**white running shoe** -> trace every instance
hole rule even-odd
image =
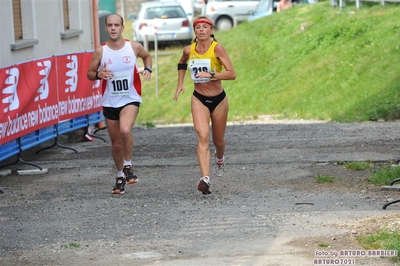
[[[202,177],[198,183],[198,190],[202,192],[204,194],[211,194],[210,184],[211,185],[210,177],[206,176],[204,177]]]

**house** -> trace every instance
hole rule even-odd
[[[54,55],[93,50],[97,43],[97,35],[94,29],[99,27],[97,16],[95,20],[93,14],[98,8],[98,0],[8,0],[6,1],[1,1],[0,18],[0,22],[2,26],[0,42],[0,68],[23,62]]]

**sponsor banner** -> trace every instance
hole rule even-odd
[[[87,70],[91,60],[92,52],[61,55],[30,61],[0,69],[0,145],[32,132],[58,123],[62,121],[70,119],[102,110],[101,101],[101,81],[89,81],[86,76]]]
[[[58,123],[59,117],[57,95],[57,88],[55,62],[55,57],[50,57],[31,61],[21,64],[15,65],[0,69],[0,95],[1,99],[0,106],[0,144],[7,142],[42,128]]]
[[[80,53],[64,55],[56,57],[58,78],[59,119],[61,121],[72,119],[76,117],[92,113],[97,111],[102,110],[102,100],[101,85],[100,81],[96,81],[96,82],[88,80],[86,75],[91,59],[92,53],[86,52],[84,53]]]

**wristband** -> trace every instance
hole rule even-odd
[[[177,70],[187,70],[187,64],[179,63],[178,64]]]
[[[95,77],[98,81],[100,78],[98,76],[99,71],[97,71]]]
[[[143,69],[149,71],[151,74],[152,72],[152,68],[148,66],[147,66]]]

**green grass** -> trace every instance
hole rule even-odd
[[[66,244],[65,243],[64,248],[79,248],[80,246],[80,244],[76,243],[68,243],[70,244]]]
[[[288,10],[250,22],[245,22],[228,32],[216,32],[215,36],[228,52],[237,72],[237,79],[233,81],[223,81],[223,85],[228,95],[230,103],[229,121],[238,121],[265,115],[274,115],[279,118],[300,119],[313,119],[329,121],[348,122],[388,119],[395,119],[400,117],[399,93],[400,83],[399,75],[400,71],[400,21],[398,15],[400,11],[400,4],[387,3],[384,8],[378,3],[363,3],[363,7],[358,10],[353,2],[346,3],[346,7],[341,10],[330,6],[328,0],[312,5],[298,5]],[[158,67],[155,63],[154,51],[152,51],[154,68],[158,68],[158,97],[156,97],[156,72],[150,82],[143,82],[143,104],[137,120],[138,124],[151,123],[187,123],[192,121],[190,110],[190,98],[193,86],[188,73],[185,80],[186,94],[181,94],[177,103],[172,100],[177,84],[177,75],[176,66],[182,52],[182,46],[171,49],[158,51]],[[127,20],[124,37],[132,38],[131,21]]]
[[[367,161],[365,162],[354,162],[346,163],[344,167],[348,170],[360,171],[363,170],[371,170],[373,167],[373,163],[371,161]]]
[[[397,256],[389,258],[394,262],[400,262],[400,235],[399,231],[390,232],[386,230],[381,231],[374,234],[369,234],[362,236],[356,237],[356,240],[361,244],[364,249],[369,250],[380,250],[393,251],[397,251]]]
[[[318,246],[321,247],[330,247],[330,244],[326,243],[319,243]]]
[[[380,169],[371,175],[367,180],[372,183],[376,185],[388,185],[395,179],[399,178],[400,176],[400,167],[393,167],[387,166]]]
[[[315,178],[317,183],[330,183],[334,182],[335,178],[335,177],[329,175],[325,175],[317,174],[319,175]]]

